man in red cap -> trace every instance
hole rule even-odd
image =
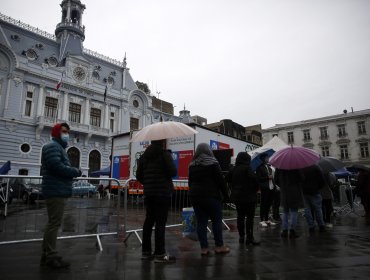
[[[68,267],[70,264],[62,259],[58,254],[56,247],[57,234],[62,222],[66,198],[70,197],[72,193],[72,178],[81,176],[81,172],[79,169],[72,167],[65,149],[68,145],[70,128],[67,123],[58,123],[51,129],[52,141],[42,148],[41,173],[43,177],[42,184],[42,193],[46,200],[46,204],[48,217],[48,222],[45,229],[42,247],[42,255],[40,264],[56,269]]]

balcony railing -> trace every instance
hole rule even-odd
[[[310,138],[303,138],[303,142],[308,143],[306,142],[311,142],[312,140],[311,136]]]
[[[321,140],[328,140],[329,138],[329,136],[327,135],[322,135],[318,138]]]
[[[348,136],[349,135],[345,132],[343,133],[338,133],[337,136],[339,138],[344,138]]]
[[[90,133],[99,135],[104,136],[110,136],[110,129],[106,128],[103,128],[95,126],[78,123],[69,122],[70,126],[71,126],[71,130],[84,133]],[[59,119],[46,117],[42,116],[38,116],[37,121],[39,125],[43,125],[49,127],[53,127],[57,122],[61,123],[66,121]]]

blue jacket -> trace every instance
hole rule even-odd
[[[80,176],[81,174],[80,170],[71,166],[68,156],[65,150],[66,145],[58,139],[53,139],[51,143],[45,145],[42,150],[41,167],[41,176],[43,177],[42,184],[42,193],[45,198],[62,197],[70,197],[72,193],[72,178]]]

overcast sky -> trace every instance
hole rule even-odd
[[[245,126],[261,123],[264,128],[283,123],[341,113],[343,109],[358,110],[370,108],[370,0],[148,0],[106,0],[102,1],[82,0],[86,7],[83,17],[83,23],[86,27],[85,47],[119,60],[127,53],[128,66],[134,79],[147,83],[153,92],[160,91],[160,97],[174,104],[176,113],[185,105],[192,113],[206,117],[209,123],[228,118]],[[60,0],[1,0],[0,12],[52,33],[61,18]]]

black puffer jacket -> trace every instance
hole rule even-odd
[[[189,197],[215,198],[221,200],[228,200],[228,193],[225,181],[223,175],[222,175],[220,166],[217,164],[210,165],[195,165],[189,167]]]
[[[312,165],[312,166],[302,169],[302,172],[304,179],[302,183],[302,188],[303,194],[310,195],[314,195],[319,193],[320,189],[322,189],[325,185],[326,184],[324,176],[322,171],[320,167],[316,165]]]
[[[150,145],[146,150],[142,156],[140,157],[136,174],[136,177],[139,182],[143,184],[144,188],[144,196],[171,196],[173,189],[172,177],[176,176],[177,172],[176,167],[172,159],[171,152],[163,150],[161,146],[154,145]]]
[[[251,157],[246,152],[242,152],[237,155],[235,166],[230,172],[227,177],[227,179],[231,184],[232,188],[231,195],[231,200],[238,203],[251,203],[257,201],[257,197],[258,185],[257,178],[255,174],[252,170],[250,166]]]

